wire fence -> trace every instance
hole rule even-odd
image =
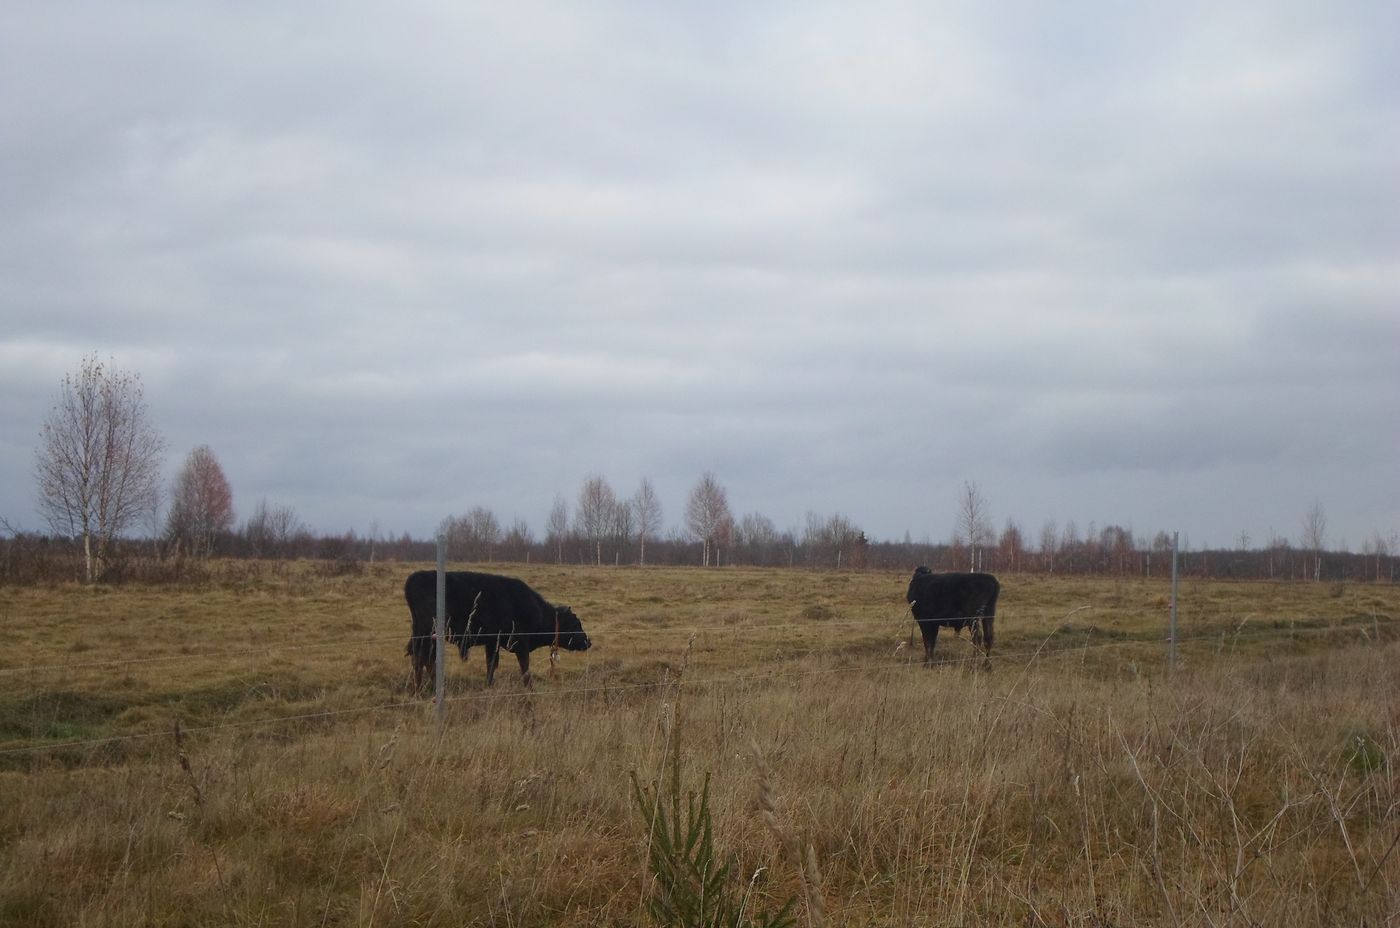
[[[849,656],[853,645],[868,646],[879,642],[875,637],[856,642],[803,649],[783,649],[780,666],[705,676],[673,676],[668,672],[655,681],[586,682],[593,673],[591,663],[573,675],[586,681],[581,684],[541,688],[495,689],[445,696],[447,707],[511,700],[585,699],[602,695],[671,690],[679,686],[698,689],[781,680],[797,680],[852,671],[852,666],[798,666],[818,656]],[[1168,637],[1144,635],[1093,641],[1100,628],[1075,626],[1065,621],[1037,644],[1027,643],[990,655],[998,663],[1024,669],[1040,661],[1071,654],[1086,655],[1108,649],[1166,645]],[[1374,644],[1383,632],[1394,637],[1400,622],[1376,617],[1366,624],[1296,624],[1248,628],[1219,626],[1208,633],[1177,637],[1179,647],[1209,643],[1220,646],[1264,639],[1349,633]],[[417,696],[399,701],[296,713],[280,716],[179,727],[184,735],[332,720],[357,715],[431,707],[432,700]],[[104,746],[173,737],[173,731],[166,729],[89,738],[37,742],[0,748],[0,757],[70,750],[94,750]],[[727,637],[748,632],[799,627],[828,629],[857,627],[886,632],[894,630],[890,623],[863,621],[808,622],[748,626],[730,625],[664,629],[684,637],[687,647],[717,632]],[[190,654],[89,662],[88,667],[104,668],[182,660],[237,657],[276,651],[278,643],[262,647],[216,650]],[[897,661],[892,658],[904,649],[903,636],[893,644],[890,658],[859,666],[865,672],[907,669],[918,657],[913,651]],[[968,641],[975,653],[937,658],[938,667],[986,664],[989,656]],[[74,670],[73,664],[48,664],[0,669],[0,675]],[[360,646],[406,640],[401,636],[371,636],[356,640]],[[1072,634],[1081,640],[1059,644],[1057,639]],[[344,641],[321,646],[345,648]],[[1083,614],[1083,606],[1067,615]]]
[[[175,654],[90,660],[86,651],[74,652],[72,659],[61,663],[25,664],[0,668],[0,679],[21,675],[88,670],[110,670],[122,667],[203,660],[221,660],[263,655],[283,656],[289,649],[301,654],[323,651],[360,652],[390,644],[434,640],[435,634],[421,635],[390,634],[340,638],[319,642],[308,642],[294,634],[254,646],[220,649],[192,650]],[[692,636],[733,638],[790,630],[813,632],[846,629],[889,631],[907,628],[911,635],[917,625],[907,610],[890,620],[807,619],[799,621],[765,622],[721,621],[708,624],[675,623],[664,626],[623,626],[606,630],[612,634],[643,633],[653,640],[673,636],[682,642]],[[1365,629],[1368,625],[1391,627],[1392,620],[1378,618],[1346,624],[1313,617],[1267,619],[1272,627],[1248,627],[1248,620],[1214,624],[1210,633],[1177,637],[1178,642],[1218,638],[1223,635],[1239,638],[1314,630],[1328,631]],[[1066,613],[1060,610],[1002,613],[995,616],[997,626],[1017,628],[1017,620],[1032,617],[1043,625],[1047,618],[1074,615],[1113,618],[1116,611],[1106,607],[1080,606]],[[464,637],[470,647],[484,646],[489,640],[532,639],[547,643],[559,636],[553,629],[536,632],[507,630],[475,631]],[[1164,628],[1160,638],[1140,634],[1114,643],[1167,642],[1168,634]],[[940,618],[939,623],[981,621],[981,615]],[[448,648],[457,646],[459,639],[449,631]],[[1085,630],[1073,625],[1061,630]]]

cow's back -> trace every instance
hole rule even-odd
[[[907,593],[907,600],[912,606],[916,618],[923,621],[962,620],[980,616],[994,616],[1000,585],[995,575],[984,573],[934,573],[922,568],[911,579]]]
[[[520,579],[485,573],[461,571],[453,574],[461,598],[470,600],[475,608],[475,616],[471,624],[471,635],[538,635],[553,628],[552,617],[553,610],[540,594]],[[454,598],[449,593],[449,603]]]
[[[529,636],[531,642],[554,629],[554,609],[537,591],[518,578],[473,571],[448,571],[445,578],[446,596],[445,609],[449,635],[466,648],[488,636]],[[405,596],[412,614],[415,635],[431,634],[436,605],[436,571],[425,570],[412,573],[405,583]]]

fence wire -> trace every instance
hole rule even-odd
[[[911,652],[907,658],[852,666],[798,668],[793,665],[817,655],[850,654],[848,648],[816,648],[785,652],[780,669],[760,669],[699,678],[684,676],[656,680],[513,690],[498,689],[447,696],[445,706],[489,703],[506,699],[542,700],[570,697],[595,697],[603,694],[714,687],[777,680],[794,680],[841,673],[878,671],[910,668],[917,656]],[[1091,643],[1090,639],[1097,629],[1076,627],[1064,624],[1035,646],[996,651],[990,659],[1025,669],[1039,661],[1070,654],[1078,655],[1110,648],[1157,646],[1167,643],[1167,638],[1125,638]],[[379,712],[432,707],[432,699],[414,698],[404,701],[300,713],[269,718],[180,727],[182,734],[214,733],[229,730],[277,726]],[[1177,638],[1177,644],[1224,643],[1247,639],[1295,637],[1301,634],[1351,632],[1371,641],[1367,625],[1352,624],[1225,631]],[[174,736],[171,729],[0,748],[0,756],[95,748],[116,743],[143,741]],[[934,660],[937,667],[985,664],[990,657],[969,642],[977,652],[963,657],[945,656]],[[1046,646],[1061,633],[1082,635],[1084,640],[1055,647]],[[675,629],[691,643],[712,629]],[[1371,624],[1375,631],[1395,629],[1396,621],[1375,619]],[[591,665],[583,668],[579,675],[586,677],[593,673]],[[134,659],[115,663],[140,663],[150,659]],[[897,655],[903,648],[902,638],[893,650]],[[40,669],[72,669],[62,664]],[[246,652],[212,652],[206,656]],[[869,626],[870,622],[843,624]],[[829,627],[834,623],[822,622],[821,627]]]
[[[0,667],[0,679],[19,675],[113,669],[130,666],[260,656],[280,657],[289,651],[305,653],[333,650],[357,653],[392,642],[410,643],[435,638],[433,634],[419,636],[395,634],[307,643],[292,637],[255,646],[182,652],[178,654],[96,660],[85,660],[81,651],[64,663],[35,664]],[[681,641],[693,635],[735,638],[785,630],[820,631],[842,629],[892,630],[906,622],[912,631],[915,621],[906,610],[893,619],[828,620],[824,619],[756,623],[725,621],[702,625],[677,623],[663,627],[628,626],[605,629],[605,634],[645,633],[649,638],[673,635]],[[1200,640],[1214,640],[1224,636],[1243,639],[1261,635],[1367,628],[1361,623],[1316,625],[1317,618],[1268,619],[1273,628],[1245,627],[1246,622],[1215,626],[1210,632],[1192,636],[1177,636],[1178,643]],[[472,633],[470,647],[484,646],[488,639],[536,639],[547,642],[557,637],[553,630],[538,632],[506,632]],[[1066,615],[1057,609],[1032,612],[999,612],[994,618],[1000,627],[1028,616],[1040,618]],[[1098,615],[1118,612],[1106,607],[1080,606],[1069,613]],[[1165,632],[1161,638],[1141,637],[1123,639],[1123,643],[1169,641]],[[942,619],[938,622],[976,622],[985,617],[973,615]],[[1391,619],[1377,619],[1367,623],[1387,627],[1393,624]],[[449,634],[448,647],[456,646],[458,641]],[[1070,631],[1084,630],[1076,626],[1068,627]]]

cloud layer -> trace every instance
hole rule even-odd
[[[623,494],[651,476],[674,524],[699,473],[715,470],[738,508],[798,526],[807,510],[844,512],[877,537],[948,537],[960,483],[976,479],[999,521],[1014,516],[1031,535],[1048,518],[1186,531],[1197,544],[1296,535],[1314,499],[1327,507],[1332,542],[1354,546],[1400,529],[1395,401],[1400,379],[1400,23],[1393,4],[1259,4],[1229,5],[874,4],[677,7],[638,4],[376,5],[169,4],[140,18],[101,4],[7,10],[0,33],[0,83],[8,89],[0,165],[0,515],[32,525],[32,446],[61,377],[93,350],[142,375],[153,415],[178,457],[204,442],[220,457],[245,511],[264,496],[322,528],[429,532],[443,515],[483,504],[541,527],[555,492],[571,499],[588,473],[604,473]]]

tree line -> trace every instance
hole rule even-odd
[[[770,566],[846,569],[909,569],[921,563],[942,570],[1160,577],[1170,573],[1172,538],[1164,531],[1144,539],[1123,526],[1045,522],[1034,541],[1009,517],[999,532],[993,528],[989,503],[975,481],[965,481],[958,495],[952,536],[947,542],[873,540],[846,515],[808,512],[801,526],[781,528],[759,511],[734,516],[723,483],[707,470],[687,493],[678,525],[667,530],[663,505],[650,479],[644,478],[630,494],[620,496],[603,475],[588,475],[572,501],[557,493],[541,534],[518,516],[508,526],[482,504],[443,519],[437,530],[454,560],[484,563],[509,562],[609,565]],[[92,356],[62,382],[58,399],[43,425],[34,463],[40,510],[52,533],[46,537],[20,532],[0,518],[0,580],[12,581],[38,572],[34,565],[77,557],[84,580],[110,579],[113,566],[136,557],[177,564],[213,556],[280,559],[309,558],[348,563],[381,560],[421,561],[434,559],[437,540],[385,535],[373,524],[368,533],[316,534],[291,507],[260,500],[240,525],[236,524],[232,489],[212,448],[203,444],[190,451],[170,488],[164,518],[159,515],[166,495],[159,476],[167,445],[150,422],[138,375],[112,369]],[[1303,518],[1300,547],[1279,536],[1256,548],[1244,534],[1234,549],[1184,552],[1178,569],[1186,575],[1250,579],[1348,579],[1394,582],[1397,539],[1376,534],[1360,554],[1325,551],[1326,513],[1316,501]]]

